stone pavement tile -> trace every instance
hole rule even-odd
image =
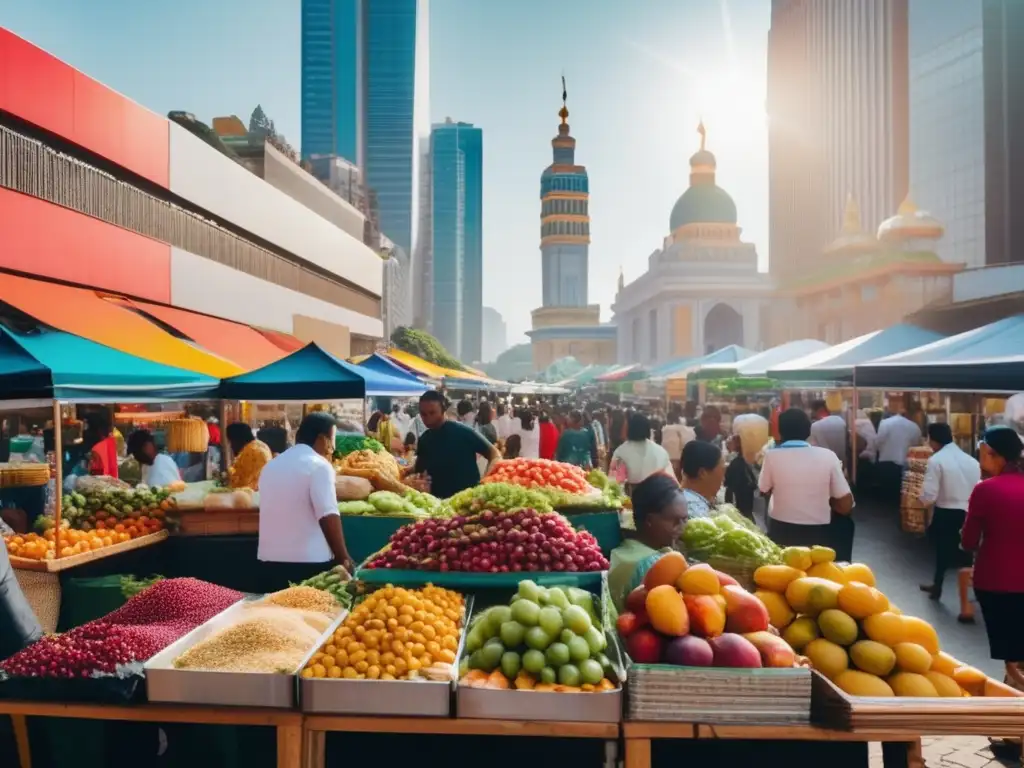
[[[987,757],[983,756],[976,751],[962,750],[945,756],[942,760],[955,766],[960,766],[963,768],[985,768],[991,763],[993,759],[990,753]]]

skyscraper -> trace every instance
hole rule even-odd
[[[559,113],[561,120],[556,137],[552,139],[553,161],[542,173],[540,195],[542,203],[541,210],[542,296],[543,307],[586,307],[588,303],[588,255],[590,239],[590,222],[588,209],[589,181],[586,167],[575,164],[575,138],[571,136],[568,121],[569,112],[565,104],[566,95],[563,83],[563,105]]]
[[[376,194],[381,232],[415,259],[417,236],[420,145],[429,133],[429,53],[427,0],[302,0],[302,155],[338,155],[356,163],[364,175],[364,183]]]
[[[432,233],[429,268],[431,276],[430,329],[454,356],[468,362],[480,361],[482,352],[482,130],[474,125],[450,120],[433,127],[430,141]]]
[[[907,193],[909,167],[908,104],[907,0],[858,0],[854,2],[807,2],[803,0],[773,0],[768,61],[770,264],[773,274],[791,275],[817,257],[839,230],[847,198],[851,195],[859,202],[864,226],[871,232],[896,209]]]
[[[483,362],[493,362],[508,348],[507,335],[507,326],[501,314],[495,309],[491,307],[482,307],[482,351],[481,358]]]

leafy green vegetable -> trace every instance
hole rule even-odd
[[[337,435],[335,441],[335,458],[342,458],[350,453],[360,450],[370,450],[376,453],[380,453],[385,451],[384,446],[378,441],[372,438],[356,435]]]

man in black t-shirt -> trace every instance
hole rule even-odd
[[[421,395],[419,404],[420,416],[427,430],[419,438],[414,472],[429,477],[431,493],[440,498],[449,498],[456,493],[479,484],[481,477],[477,461],[478,455],[488,459],[488,470],[500,457],[499,451],[480,434],[468,426],[446,419],[445,398],[440,392],[432,390]]]

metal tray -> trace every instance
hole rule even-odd
[[[426,680],[408,681],[353,680],[327,678],[315,679],[298,677],[299,705],[301,711],[310,713],[427,717],[448,717],[451,713],[452,688],[458,669],[457,661],[452,667],[452,680],[443,682]],[[455,659],[461,657],[472,606],[472,596],[465,596],[463,627]],[[300,666],[300,671],[331,635],[345,617],[339,617],[324,634],[319,642]]]
[[[239,601],[169,646],[145,664],[147,693],[149,701],[179,703],[254,707],[293,708],[295,704],[295,679],[303,663],[289,674],[272,673],[183,670],[174,667],[173,661],[189,648],[237,621],[249,605],[263,596],[257,596]],[[340,622],[348,612],[342,611],[335,622]],[[315,652],[317,645],[309,653]]]

